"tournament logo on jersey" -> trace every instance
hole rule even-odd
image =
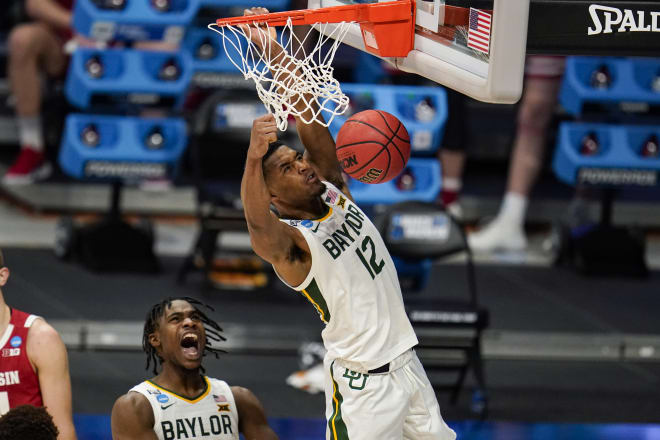
[[[19,336],[13,336],[10,341],[10,345],[15,348],[20,347],[20,346],[22,343],[22,338]]]
[[[308,219],[304,220],[300,223],[303,227],[309,228],[313,227],[314,223],[312,220],[306,220]]]
[[[12,357],[19,356],[20,354],[20,348],[6,348],[2,350],[2,357]]]
[[[290,226],[295,227],[301,222],[298,220],[290,220],[289,222]]]
[[[157,399],[158,402],[162,403],[166,403],[169,401],[169,397],[166,395],[161,393],[161,394],[158,395],[156,399]]]

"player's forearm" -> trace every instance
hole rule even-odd
[[[46,23],[54,27],[62,29],[70,29],[72,26],[72,16],[71,12],[61,6],[57,3],[51,0],[27,0],[26,5],[26,10],[28,14],[32,19]]]
[[[55,423],[58,429],[59,433],[57,440],[77,440],[75,429],[72,420],[64,423]]]
[[[270,214],[270,194],[267,188],[263,174],[261,159],[247,158],[245,169],[241,184],[241,197],[247,222],[251,230],[266,229],[273,221],[272,216]]]

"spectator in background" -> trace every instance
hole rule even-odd
[[[0,250],[0,342],[0,377],[3,379],[0,386],[0,414],[4,414],[13,408],[26,404],[45,408],[52,417],[60,433],[59,440],[76,440],[76,435],[72,419],[72,399],[66,347],[56,330],[42,318],[10,307],[5,303],[2,289],[9,280],[10,273]],[[14,438],[33,439],[27,436]]]
[[[19,439],[42,440],[56,440],[59,432],[53,422],[52,418],[44,408],[38,408],[31,405],[22,405],[13,409],[0,418],[0,440],[15,440]]]
[[[545,150],[547,130],[554,112],[564,70],[565,57],[543,56],[529,56],[527,59],[523,95],[519,106],[517,131],[510,163],[507,190],[497,216],[485,227],[469,235],[468,239],[471,249],[477,251],[510,250],[523,250],[528,246],[524,229],[524,225],[529,195],[542,167]]]
[[[465,102],[469,97],[446,87],[448,112],[442,146],[438,151],[438,157],[440,161],[442,170],[442,179],[441,190],[438,200],[452,216],[458,220],[463,220],[462,207],[459,202],[459,197],[462,186],[462,179],[466,157],[465,148],[466,119]]]
[[[15,100],[15,108],[17,116],[21,149],[17,158],[3,178],[4,183],[10,185],[24,185],[47,178],[52,170],[51,164],[47,162],[44,152],[44,140],[41,117],[42,91],[42,75],[54,77],[64,74],[68,60],[64,51],[64,44],[72,38],[71,23],[73,0],[25,0],[25,8],[32,22],[17,25],[11,32],[8,43],[9,49],[8,74],[12,94]]]

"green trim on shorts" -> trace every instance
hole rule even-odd
[[[346,426],[342,418],[341,409],[341,405],[344,399],[339,391],[338,383],[335,380],[333,371],[334,361],[333,361],[330,368],[330,374],[333,386],[333,394],[332,399],[333,411],[332,415],[328,420],[328,425],[331,435],[331,440],[349,440]]]

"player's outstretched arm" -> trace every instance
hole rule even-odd
[[[302,117],[296,117],[296,126],[299,137],[306,150],[305,157],[314,167],[319,176],[333,184],[352,199],[348,188],[343,179],[340,166],[336,154],[335,143],[327,127],[315,122],[308,124],[303,122],[314,120],[314,114],[318,113],[318,108],[312,95],[292,97],[292,104],[298,111],[302,113]],[[300,73],[295,67],[295,63],[291,62],[292,56],[285,51],[277,41],[274,28],[268,35],[264,29],[254,26],[249,26],[244,28],[250,36],[253,42],[264,51],[270,51],[268,58],[273,62],[284,68],[276,73],[272,72],[280,82],[287,83],[293,81]],[[244,15],[268,14],[268,9],[261,7],[255,7],[245,10]],[[324,118],[319,113],[318,118]]]
[[[309,269],[300,268],[297,262],[289,260],[291,249],[296,246],[309,254],[309,247],[299,231],[281,222],[270,210],[271,195],[266,184],[262,166],[262,159],[268,149],[269,144],[277,139],[277,128],[274,117],[268,114],[254,120],[244,173],[241,184],[241,197],[253,249],[255,253],[274,265],[275,269],[292,285],[298,285],[303,281]]]
[[[236,404],[239,417],[239,430],[244,436],[246,440],[278,440],[277,436],[267,423],[264,409],[257,397],[248,389],[240,387],[231,387]]]
[[[335,143],[328,129],[315,121],[310,124],[305,124],[298,116],[296,119],[296,126],[299,137],[305,148],[305,159],[313,165],[318,174],[338,188],[352,200],[352,196],[343,178],[340,166],[336,154],[336,148]],[[322,115],[317,116],[322,118]],[[304,116],[308,118],[311,116]]]
[[[44,406],[52,418],[59,431],[58,440],[76,440],[76,435],[72,417],[72,397],[67,352],[64,343],[55,329],[42,319],[36,319],[30,328],[28,335],[27,350],[28,357],[35,367],[38,378]]]
[[[141,394],[134,392],[130,392],[118,398],[113,407],[111,415],[111,427],[113,440],[158,440],[157,435],[153,429],[154,421],[153,411],[147,399]]]

